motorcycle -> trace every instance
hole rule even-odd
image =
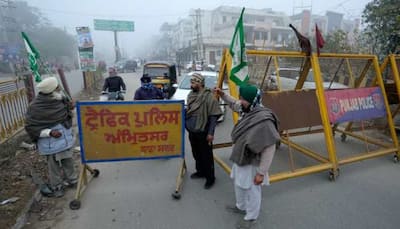
[[[102,101],[116,101],[118,100],[123,101],[124,99],[124,95],[122,95],[126,92],[124,91],[109,92],[103,91],[100,96],[99,100]]]

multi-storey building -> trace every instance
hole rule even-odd
[[[241,7],[220,6],[213,10],[203,10],[199,9],[191,10],[189,17],[181,20],[171,28],[170,34],[172,35],[170,53],[175,56],[177,62],[182,64],[195,60],[202,60],[206,63],[213,64],[219,64],[221,60],[223,48],[229,47],[237,21],[240,15]],[[270,49],[283,48],[288,46],[289,42],[293,41],[295,35],[288,25],[293,24],[303,35],[311,37],[314,33],[315,23],[324,34],[340,29],[350,33],[359,26],[359,20],[354,21],[344,20],[342,14],[329,11],[324,16],[318,15],[312,15],[311,10],[304,10],[300,13],[292,16],[288,16],[282,12],[277,12],[270,9],[251,9],[247,8],[244,14],[243,21],[245,33],[246,47],[252,49]]]

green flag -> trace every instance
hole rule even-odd
[[[31,42],[28,37],[23,31],[22,34],[21,32],[24,42],[28,55],[28,59],[30,64],[30,68],[34,76],[36,82],[40,82],[41,81],[41,77],[39,73],[39,68],[38,61],[40,57],[40,55]]]
[[[247,59],[245,47],[245,41],[243,23],[243,15],[245,8],[243,8],[239,19],[236,26],[235,30],[230,47],[230,53],[232,57],[232,67],[230,75],[230,80],[236,83],[234,84],[241,85],[249,80],[248,72]]]

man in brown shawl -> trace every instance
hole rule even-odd
[[[39,154],[46,156],[50,183],[50,187],[48,189],[41,187],[42,194],[51,197],[60,197],[64,195],[64,188],[74,186],[77,182],[77,174],[74,168],[74,163],[72,157],[72,149],[75,143],[75,137],[72,128],[72,115],[73,103],[69,102],[60,90],[58,80],[54,77],[48,77],[38,84],[37,88],[39,92],[27,109],[26,118],[25,129],[31,138],[37,145]]]
[[[253,85],[241,85],[239,89],[239,101],[224,93],[221,89],[217,88],[215,90],[228,105],[232,110],[240,113],[240,119],[234,127],[231,134],[233,145],[232,153],[230,157],[233,162],[231,177],[234,181],[234,186],[236,201],[235,206],[227,206],[228,210],[236,213],[245,214],[244,218],[238,223],[237,228],[251,228],[258,217],[261,205],[261,185],[269,185],[268,171],[272,161],[275,151],[275,144],[280,138],[278,131],[278,120],[275,114],[269,109],[261,105],[261,92]]]
[[[205,88],[204,77],[199,73],[194,73],[191,78],[191,88],[192,90],[189,94],[187,99],[186,120],[186,128],[189,134],[189,138],[196,167],[196,172],[190,175],[191,179],[205,178],[206,182],[204,186],[205,190],[211,188],[215,182],[214,165],[212,146],[212,144],[214,137],[214,133],[218,118],[222,113],[218,102],[209,88]]]

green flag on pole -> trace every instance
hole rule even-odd
[[[248,81],[249,79],[248,73],[247,58],[245,47],[245,41],[243,23],[243,15],[245,8],[243,8],[235,29],[235,30],[230,47],[230,53],[232,57],[232,67],[230,75],[230,80],[236,83],[234,84],[240,85]]]
[[[33,45],[26,34],[23,31],[22,34],[21,32],[24,42],[28,55],[28,59],[30,64],[30,68],[34,76],[36,82],[41,82],[41,77],[39,73],[39,68],[38,61],[40,57],[40,55],[39,53]]]

